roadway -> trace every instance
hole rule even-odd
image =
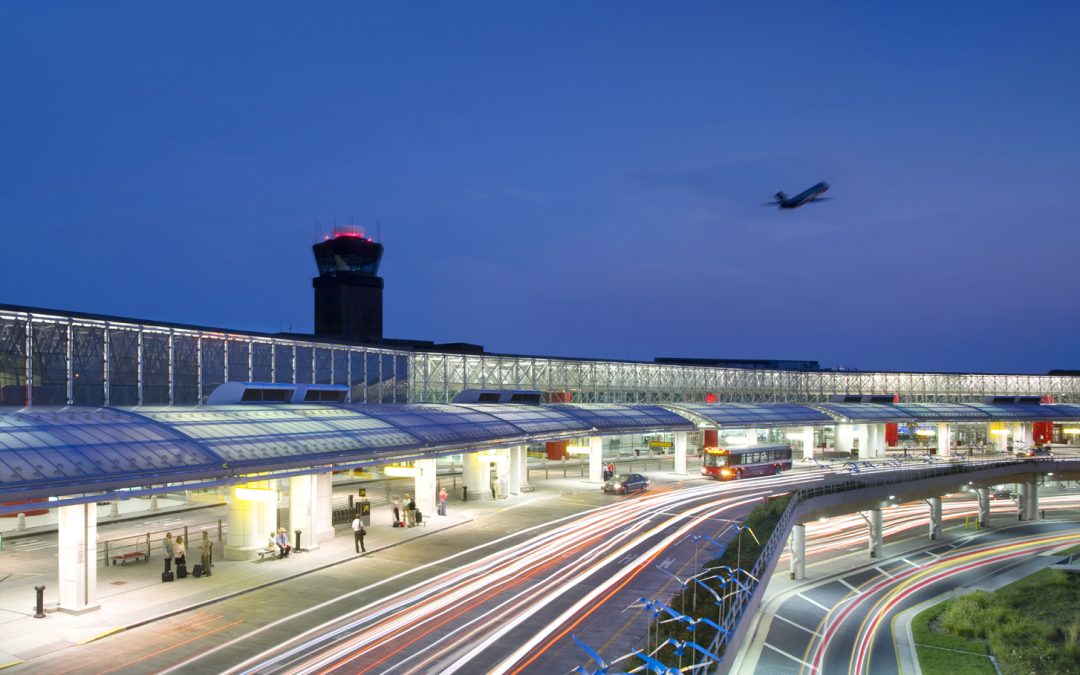
[[[1080,543],[1080,528],[1074,520],[1080,494],[1048,495],[1042,502],[1049,518],[1062,520],[1018,523],[1011,499],[993,502],[992,527],[976,531],[973,526],[977,508],[971,499],[960,498],[944,501],[944,519],[953,521],[939,541],[928,541],[925,504],[905,504],[885,512],[886,555],[878,560],[867,557],[866,525],[856,514],[807,525],[807,580],[793,581],[786,576],[786,557],[769,583],[754,633],[743,650],[741,668],[747,672],[774,673],[893,673],[914,671],[899,664],[915,662],[905,631],[893,626],[893,619],[906,610],[956,589],[977,588],[992,590],[1048,566],[1060,558],[1050,552]]]
[[[347,526],[317,551],[268,562],[216,562],[212,578],[162,584],[157,579],[160,561],[99,570],[104,608],[91,627],[79,626],[79,618],[55,615],[39,620],[25,619],[29,596],[9,600],[0,586],[0,606],[11,615],[0,649],[21,662],[19,668],[53,672],[283,672],[565,672],[586,664],[585,652],[570,638],[572,634],[611,661],[640,647],[649,619],[641,609],[629,609],[643,597],[665,600],[678,589],[670,574],[683,578],[693,575],[712,553],[689,539],[692,532],[720,539],[767,494],[822,477],[823,472],[798,470],[776,477],[721,484],[692,477],[679,481],[665,471],[648,471],[655,488],[646,494],[623,497],[607,495],[576,477],[535,481],[538,491],[500,502],[452,503],[448,518],[430,517],[428,527],[402,530],[376,524],[369,528],[368,555],[354,556]],[[27,627],[41,633],[30,640],[19,635]]]
[[[649,472],[655,487],[645,494],[616,497],[574,478],[539,481],[537,491],[514,501],[451,504],[451,518],[432,518],[433,527],[402,530],[372,525],[368,554],[355,557],[347,531],[319,551],[270,562],[216,562],[212,578],[141,585],[141,596],[215,584],[217,595],[160,613],[143,626],[131,621],[114,634],[76,647],[19,652],[11,643],[5,648],[35,670],[82,672],[90,662],[95,672],[176,672],[193,668],[217,672],[565,672],[587,663],[586,654],[571,638],[571,633],[612,660],[639,647],[650,620],[641,609],[625,610],[643,597],[667,599],[677,588],[669,574],[687,578],[709,557],[688,535],[699,532],[720,539],[772,490],[809,479],[808,471],[769,478],[722,484],[693,477],[679,482],[667,472]],[[277,581],[239,584],[239,577],[289,565],[296,572]],[[160,561],[138,566],[140,576],[157,575]],[[102,574],[125,574],[120,569],[104,568]],[[104,601],[114,607],[123,601],[115,596]],[[313,567],[316,553],[327,562]]]

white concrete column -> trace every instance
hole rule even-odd
[[[976,489],[979,508],[978,519],[978,525],[980,528],[989,527],[991,514],[990,499],[990,492],[988,488],[982,487]]]
[[[495,479],[498,487],[498,498],[505,499],[509,497],[510,452],[510,448],[501,448],[496,451],[495,458],[496,475]]]
[[[1010,439],[1012,439],[1014,451],[1018,450],[1027,445],[1027,438],[1025,435],[1025,425],[1021,422],[1013,422],[1008,425]]]
[[[96,550],[96,504],[90,503],[58,507],[58,521],[59,607],[61,611],[75,614],[100,609],[96,597],[97,569]],[[27,596],[27,603],[33,601]]]
[[[424,517],[431,518],[436,515],[437,493],[437,473],[436,468],[437,462],[436,458],[417,459],[414,463],[416,471],[414,490],[414,500],[418,509]]]
[[[868,520],[869,530],[869,539],[868,543],[869,555],[872,558],[878,558],[882,557],[883,549],[883,540],[882,511],[879,509],[872,509]]]
[[[1028,488],[1027,493],[1027,520],[1035,521],[1041,519],[1041,515],[1039,511],[1039,495],[1038,493],[1039,487],[1037,482],[1033,481],[1026,484]]]
[[[814,427],[810,426],[806,426],[802,428],[802,455],[803,459],[813,459],[814,447]]]
[[[472,501],[483,501],[491,499],[490,469],[491,456],[484,452],[469,452],[463,454],[463,481],[468,493],[468,499]]]
[[[855,427],[858,440],[858,459],[873,459],[875,455],[870,447],[869,430],[870,425],[864,424],[860,424]]]
[[[280,496],[276,489],[276,480],[248,484],[253,487],[257,486],[261,489],[267,489],[272,495],[274,499],[258,502],[258,507],[261,535],[261,544],[265,545],[269,535],[272,531],[276,534],[278,527],[278,522],[277,515]]]
[[[948,457],[952,455],[952,450],[951,433],[952,429],[950,424],[944,423],[938,423],[936,426],[936,454],[941,457]]]
[[[264,525],[261,515],[265,508],[261,508],[260,501],[236,496],[236,490],[250,487],[246,485],[230,488],[227,498],[227,529],[224,553],[224,560],[250,560],[256,556],[256,551],[265,547],[269,531]],[[256,496],[267,499],[273,498],[275,506],[277,497],[261,491]]]
[[[603,450],[602,437],[597,436],[589,438],[589,454],[588,483],[601,483],[603,479],[602,469],[603,455]]]
[[[871,424],[867,425],[868,429],[869,455],[873,457],[882,459],[885,455],[885,424]]]
[[[674,433],[674,473],[678,476],[683,476],[687,475],[687,432],[683,431],[679,431]]]
[[[790,569],[791,579],[796,580],[801,580],[805,579],[805,526],[802,524],[795,524],[792,528],[789,544],[790,556]]]
[[[849,456],[853,446],[853,441],[855,434],[855,429],[853,425],[845,424],[837,424],[834,428],[834,451]]]
[[[317,493],[317,476],[313,474],[289,477],[289,519],[288,532],[290,541],[295,542],[295,533],[297,529],[301,530],[300,547],[306,550],[314,550],[318,548],[313,516],[315,509],[315,497]]]
[[[521,494],[522,472],[521,464],[526,459],[524,451],[524,446],[512,446],[509,450],[508,494],[515,496]]]
[[[333,507],[332,501],[333,495],[332,476],[330,472],[315,474],[312,515],[313,537],[313,544],[332,540],[335,536],[332,511]]]
[[[940,497],[934,497],[926,500],[929,507],[929,540],[940,540],[942,528],[942,502]]]
[[[521,493],[532,489],[529,479],[529,459],[527,450],[527,446],[522,445],[516,447],[520,458],[518,464],[520,472],[519,484]]]

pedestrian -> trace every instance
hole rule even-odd
[[[405,514],[408,528],[415,526],[415,514],[416,504],[409,495],[405,495],[406,504],[405,509]]]
[[[184,542],[184,537],[181,535],[176,538],[174,547],[175,551],[175,560],[177,571],[177,578],[186,578],[186,548]]]
[[[438,495],[438,514],[441,516],[446,516],[446,503],[448,496],[447,492],[445,488],[441,488]]]
[[[175,553],[175,548],[171,532],[167,532],[162,543],[164,558],[164,572],[170,572]]]
[[[392,500],[393,520],[394,527],[398,527],[402,526],[401,509],[401,500],[395,495]]]
[[[364,538],[366,534],[366,531],[359,515],[354,518],[351,525],[354,533],[354,545],[357,553],[366,552],[366,549],[364,545]]]
[[[207,532],[207,531],[203,530],[200,548],[200,560],[203,571],[203,575],[208,576],[210,575],[212,543]]]
[[[285,528],[280,528],[275,539],[275,544],[279,552],[279,557],[282,558],[288,557],[291,547],[288,537],[287,532]]]

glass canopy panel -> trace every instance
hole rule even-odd
[[[421,447],[423,443],[418,438],[381,420],[366,416],[351,408],[310,405],[236,405],[196,408],[141,408],[138,412],[195,438],[231,463],[256,463],[261,460],[273,460],[343,454],[351,452],[362,453],[366,450]]]
[[[696,426],[689,420],[667,409],[652,405],[584,404],[553,404],[545,407],[570,416],[599,431],[620,431],[649,430],[661,428],[675,429],[692,429]]]
[[[793,426],[823,424],[830,424],[834,421],[827,414],[809,407],[795,404],[699,403],[680,403],[673,407],[686,410],[703,417],[718,425],[725,426]]]
[[[916,419],[914,416],[895,406],[886,404],[862,403],[815,403],[814,406],[828,411],[853,423],[871,423],[902,422]]]
[[[581,432],[590,430],[589,426],[565,414],[559,412],[549,407],[518,405],[486,404],[461,405],[461,407],[486,414],[513,425],[526,434],[538,434],[562,432]]]
[[[465,407],[437,404],[402,404],[398,405],[364,405],[357,408],[367,415],[400,428],[432,445],[479,443],[497,439],[512,439],[523,435],[521,429],[500,419]]]
[[[1027,404],[996,404],[972,403],[966,405],[984,412],[990,420],[1001,421],[1039,421],[1053,419],[1053,415],[1045,411],[1046,406]]]
[[[1045,409],[1052,412],[1052,416],[1041,417],[1039,421],[1048,421],[1052,420],[1059,421],[1080,420],[1080,406],[1071,404],[1053,404],[1041,406]]]
[[[153,482],[173,469],[210,468],[220,466],[221,459],[177,433],[134,415],[115,410],[92,408],[31,408],[0,415],[0,489],[18,490],[47,485],[59,486],[70,484],[99,489],[102,480],[126,480],[143,474]]]
[[[944,403],[902,403],[893,405],[898,409],[902,410],[910,414],[920,421],[933,422],[957,422],[964,421],[973,422],[989,420],[989,416],[983,411],[966,404]]]

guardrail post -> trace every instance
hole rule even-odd
[[[221,543],[223,542],[223,526],[222,519],[218,519],[218,542]]]
[[[103,548],[104,554],[104,559],[103,564],[107,567],[109,560],[109,541],[105,539]]]

